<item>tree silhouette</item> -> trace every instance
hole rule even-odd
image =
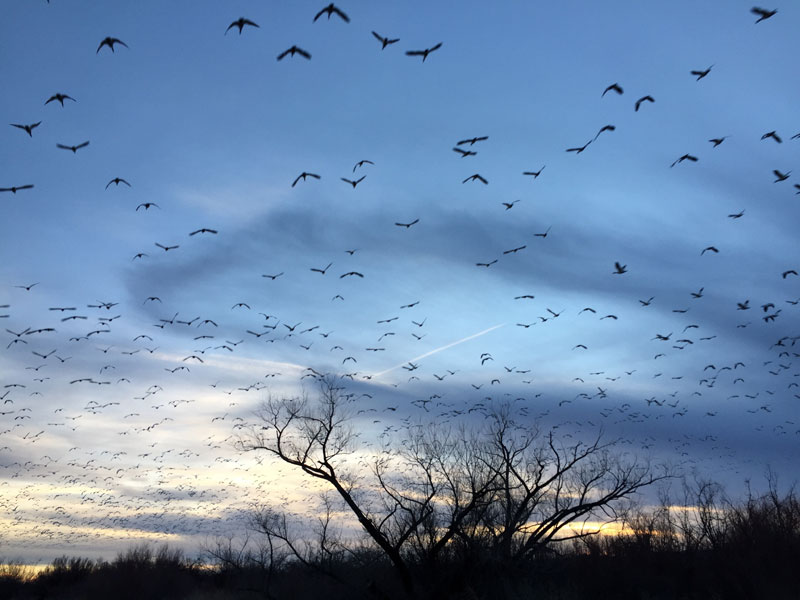
[[[387,443],[380,452],[368,449],[354,430],[348,404],[352,396],[345,394],[341,380],[328,376],[318,376],[319,394],[315,402],[303,397],[267,399],[258,414],[260,423],[239,440],[241,450],[265,451],[311,477],[328,483],[382,554],[391,564],[407,594],[415,595],[420,573],[429,572],[440,563],[479,559],[506,562],[523,562],[555,542],[598,534],[600,528],[587,526],[589,521],[611,522],[618,518],[615,506],[642,488],[668,476],[667,471],[656,473],[650,465],[612,453],[613,442],[604,444],[599,437],[589,443],[559,444],[552,432],[543,436],[536,427],[515,422],[506,406],[491,412],[480,428],[454,428],[439,424],[422,424],[408,427],[399,443]],[[263,508],[255,520],[259,531],[287,545],[294,556],[303,562],[325,565],[292,541],[285,512]],[[331,515],[330,503],[317,528],[316,556],[321,557],[342,542],[329,536]],[[352,459],[366,456],[355,466]]]

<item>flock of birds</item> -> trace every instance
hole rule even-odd
[[[202,316],[180,310],[154,290],[129,305],[123,300],[93,299],[48,307],[36,325],[20,319],[18,308],[58,295],[45,281],[8,282],[8,301],[0,305],[0,320],[5,321],[0,388],[0,506],[7,517],[0,519],[0,545],[14,538],[33,548],[99,547],[100,542],[226,533],[251,502],[266,495],[278,503],[296,500],[298,489],[275,489],[273,473],[256,457],[235,452],[232,442],[258,424],[251,411],[271,388],[292,389],[332,371],[343,379],[354,417],[373,438],[367,447],[387,449],[392,437],[419,420],[439,426],[484,416],[501,400],[512,404],[520,421],[545,423],[564,433],[565,443],[594,435],[600,429],[626,433],[622,444],[635,454],[658,449],[692,467],[747,462],[708,421],[729,410],[758,416],[755,429],[776,438],[800,436],[800,422],[786,417],[800,401],[800,336],[779,327],[787,320],[795,324],[800,296],[766,300],[751,306],[749,297],[731,301],[731,312],[758,315],[757,324],[743,320],[737,328],[774,327],[774,342],[759,363],[736,361],[727,364],[696,358],[691,373],[661,365],[682,352],[713,356],[715,340],[726,334],[703,322],[686,321],[681,330],[640,333],[652,369],[610,368],[577,373],[570,381],[554,383],[527,356],[509,356],[498,349],[475,353],[470,372],[441,360],[428,369],[426,360],[446,345],[426,346],[436,325],[424,312],[431,298],[411,298],[386,308],[386,316],[362,326],[376,341],[357,349],[329,322],[271,314],[268,301],[244,299]],[[334,314],[352,290],[347,281],[371,282],[370,262],[356,263],[365,250],[353,246],[340,251],[348,266],[337,271],[341,259],[322,258],[301,275],[322,278],[331,294],[323,300]],[[605,310],[596,305],[566,308],[549,305],[526,321],[505,324],[514,333],[568,323],[588,332],[590,317],[604,325],[623,320],[630,307]],[[534,243],[549,244],[560,233],[550,225],[499,254],[468,262],[469,269],[494,272]],[[467,165],[489,144],[490,135],[470,135],[447,145]],[[126,258],[127,265],[147,269],[153,247],[172,258],[185,242],[160,240]],[[360,191],[359,185],[383,165],[363,157],[335,185]],[[395,358],[378,370],[372,357],[393,354],[392,341],[402,336],[420,346],[419,356]],[[256,360],[269,349],[272,371],[248,381],[235,371],[236,362]],[[631,278],[634,257],[619,257],[609,261],[606,276],[615,281]],[[225,236],[222,226],[210,224],[182,234],[210,245]],[[581,155],[618,128],[608,123],[581,145],[568,146],[565,153]],[[136,181],[117,176],[97,183],[110,193],[135,189]],[[312,17],[351,23],[348,13],[331,2]],[[322,174],[304,170],[285,182],[290,189],[323,181]],[[800,136],[772,130],[760,136],[764,144],[800,143]],[[244,35],[260,27],[256,21],[241,16],[223,31]],[[426,219],[423,215],[392,221],[397,230],[412,235]],[[101,40],[95,53],[134,49],[111,35]],[[35,194],[35,182],[9,181],[0,192]],[[796,293],[797,269],[789,265],[773,273]],[[626,95],[622,84],[615,82],[597,92],[603,102]],[[42,121],[9,124],[32,139],[41,134]],[[292,272],[276,269],[259,277],[275,289]],[[311,53],[295,45],[277,54],[277,61],[296,56],[310,60]],[[58,91],[43,102],[66,108],[77,99]],[[686,301],[698,306],[708,294],[705,286],[685,291]],[[426,62],[443,43],[404,52]],[[647,93],[633,102],[633,113],[647,110],[658,100]],[[637,311],[653,310],[656,297],[628,299]],[[590,353],[589,340],[573,339],[565,353]],[[125,317],[124,310],[161,315],[149,324]],[[702,157],[687,151],[664,168],[699,162]],[[370,31],[382,52],[401,40]],[[682,436],[667,428],[685,416],[694,422]],[[687,71],[698,82],[712,76],[713,65]],[[460,183],[490,185],[489,177],[475,171]],[[159,213],[161,205],[149,199],[138,204],[134,211]],[[90,145],[89,140],[55,145],[76,154]],[[550,174],[545,165],[520,174],[535,181]],[[721,251],[717,244],[696,248],[703,261]],[[778,11],[754,7],[757,23],[773,18]],[[538,294],[525,293],[509,298],[509,303],[534,303]],[[193,439],[173,439],[179,425],[191,427]],[[792,172],[776,168],[774,184],[789,180]],[[712,152],[732,136],[709,137]],[[715,402],[719,388],[741,390]],[[670,309],[673,316],[685,316],[691,306]],[[745,209],[726,215],[733,222],[745,217]],[[504,211],[512,211],[520,200],[501,202]],[[449,346],[488,334],[496,325]],[[313,363],[302,358],[324,345]],[[71,397],[69,404],[58,403],[59,392]],[[192,344],[178,352],[174,341]],[[637,399],[631,390],[650,390]],[[650,433],[636,438],[637,427]]]

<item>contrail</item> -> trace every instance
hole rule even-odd
[[[373,375],[373,377],[379,377],[400,367],[411,362],[417,361],[455,346],[486,334],[505,325],[505,322],[491,327],[461,339],[432,350],[411,359],[403,363],[394,366]]]

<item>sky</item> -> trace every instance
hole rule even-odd
[[[750,2],[692,2],[349,2],[336,5],[350,18],[316,16],[323,2],[6,0],[0,30],[4,83],[0,111],[0,246],[0,557],[41,564],[63,554],[107,557],[140,540],[166,541],[193,551],[215,535],[242,531],[252,505],[267,501],[313,515],[313,485],[265,456],[237,451],[233,443],[264,400],[317,392],[307,370],[348,376],[354,420],[366,443],[410,420],[435,427],[482,423],[481,410],[511,401],[521,423],[573,436],[618,439],[621,453],[670,465],[690,477],[711,477],[738,494],[749,479],[758,488],[769,468],[787,485],[796,480],[800,421],[800,259],[800,119],[797,114],[800,83],[787,66],[800,52],[798,6],[762,6],[778,13],[758,23]],[[292,45],[310,53],[276,60]],[[259,26],[232,26],[242,16]],[[396,41],[384,48],[373,33]]]

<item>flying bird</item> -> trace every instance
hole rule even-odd
[[[595,137],[593,141],[597,139],[598,138],[600,134],[606,131],[615,131],[616,127],[613,125],[609,124],[602,127],[598,132]]]
[[[429,54],[437,50],[442,46],[441,41],[432,47],[424,50],[416,50],[406,51],[406,56],[422,56],[422,62],[424,63]]]
[[[702,70],[692,70],[690,74],[697,77],[696,81],[698,81],[707,76],[710,72],[713,67],[713,65],[706,68],[708,69]]]
[[[605,89],[601,95],[601,97],[604,97],[607,92],[612,91],[616,92],[619,96],[623,94],[623,88],[618,85],[617,83],[613,83],[606,88]]]
[[[117,38],[107,37],[102,40],[97,49],[96,54],[101,50],[103,46],[108,46],[114,53],[114,44],[119,44],[127,48],[128,48],[127,44]]]
[[[701,252],[701,257],[704,253],[705,255],[705,252],[710,251],[714,253],[718,253],[719,251],[716,247],[712,246],[711,246],[704,248]]]
[[[115,178],[109,181],[105,187],[105,189],[109,189],[108,188],[113,182],[117,186],[121,183],[123,183],[129,187],[131,187],[131,184],[124,179],[119,177],[115,177]]]
[[[353,172],[355,172],[357,168],[359,168],[365,165],[365,164],[374,165],[374,161],[373,163],[372,161],[365,159],[359,161],[355,164],[353,168]]]
[[[342,10],[337,7],[332,3],[331,3],[318,12],[314,17],[313,22],[316,22],[322,15],[327,13],[328,21],[333,14],[335,14],[347,23],[349,23],[350,19]]]
[[[419,218],[418,218],[413,221],[409,223],[405,223],[395,222],[396,227],[397,226],[409,228],[413,225],[419,222]]]
[[[792,269],[793,270],[788,270],[782,273],[782,278],[785,279],[790,275],[793,275],[798,276],[798,275],[797,271]]]
[[[73,98],[68,95],[60,93],[56,93],[49,98],[44,104],[47,104],[54,101],[58,101],[64,107],[64,100],[71,100],[74,102],[76,102],[74,98]]]
[[[295,185],[302,179],[304,182],[308,176],[319,180],[322,178],[318,175],[313,173],[306,172],[302,172],[293,182],[291,186],[291,187],[295,187]]]
[[[461,182],[465,183],[470,180],[475,181],[480,181],[485,184],[488,184],[488,181],[479,174],[476,173],[468,177]]]
[[[76,153],[78,149],[81,149],[89,145],[89,141],[86,141],[81,144],[70,146],[57,143],[57,148],[73,151],[71,152]]]
[[[782,143],[782,138],[777,134],[775,130],[763,134],[760,139],[763,140],[770,138],[774,139],[777,143]]]
[[[478,142],[480,141],[484,141],[488,139],[488,136],[482,136],[478,137],[475,137],[458,141],[456,145],[462,145],[466,144],[473,145]]]
[[[776,176],[775,183],[784,181],[790,177],[791,171],[789,171],[785,173],[780,172],[780,171],[776,169],[772,171],[775,176]]]
[[[202,228],[189,233],[189,236],[193,236],[197,234],[204,233],[218,234],[218,231],[216,230],[206,228]]]
[[[615,270],[612,274],[623,274],[627,272],[627,265],[623,265],[618,262],[615,262]]]
[[[20,186],[14,186],[6,188],[0,188],[0,192],[11,192],[15,195],[18,190],[32,189],[34,187],[33,183]]]
[[[178,245],[168,246],[163,245],[159,243],[155,243],[156,246],[163,249],[163,250],[167,251],[179,248],[179,246]]]
[[[715,148],[721,144],[722,144],[725,139],[729,136],[724,136],[720,138],[714,138],[707,140],[712,143],[714,148]]]
[[[540,171],[527,171],[522,173],[522,174],[528,176],[532,176],[535,180],[539,176],[545,167],[546,165],[543,166],[543,167],[538,170]]]
[[[460,154],[462,158],[469,156],[473,156],[477,155],[477,152],[475,151],[468,150],[464,150],[456,146],[452,148],[452,150]]]
[[[738,213],[734,213],[726,215],[730,218],[737,219],[742,217],[745,211],[743,210]]]
[[[687,153],[683,155],[674,161],[671,165],[671,167],[674,167],[675,165],[680,163],[684,161],[684,160],[688,160],[693,162],[697,162],[698,158],[694,156]]]
[[[142,203],[137,206],[136,210],[137,212],[140,208],[144,207],[146,211],[151,207],[155,207],[160,209],[160,205],[159,207],[156,203],[150,202],[144,202],[146,203]]]
[[[649,102],[654,103],[655,101],[653,97],[648,95],[645,96],[636,101],[635,106],[635,111],[638,112],[640,107],[641,106],[643,102]]]
[[[343,181],[352,185],[353,189],[355,189],[358,184],[359,183],[365,179],[365,176],[362,176],[362,177],[354,181],[343,177],[339,178]]]
[[[324,269],[316,268],[311,268],[309,269],[313,272],[317,272],[323,275],[325,275],[330,266],[332,266],[332,263],[329,263]]]
[[[755,21],[756,24],[773,16],[778,12],[777,9],[771,10],[764,9],[759,7],[753,7],[750,12],[760,17]]]
[[[362,273],[351,271],[340,275],[340,278],[342,278],[350,276],[357,276],[361,278],[365,277]]]
[[[16,124],[12,123],[10,125],[23,130],[32,138],[32,130],[39,126],[42,122],[40,121],[32,124]]]
[[[246,25],[254,27],[259,28],[259,25],[252,21],[241,16],[239,19],[232,22],[225,31],[225,36],[228,31],[234,27],[237,27],[240,35],[241,35],[243,29]]]
[[[389,45],[398,42],[399,38],[394,39],[390,39],[386,37],[381,36],[376,32],[372,30],[372,35],[382,43],[382,50],[386,48]]]
[[[592,140],[587,141],[582,147],[575,147],[566,149],[566,152],[574,152],[577,154],[579,154],[586,150],[586,149],[592,142]]]
[[[311,58],[311,54],[295,45],[281,53],[277,56],[277,60],[280,61],[288,55],[294,56],[296,53],[303,57],[310,60]]]

